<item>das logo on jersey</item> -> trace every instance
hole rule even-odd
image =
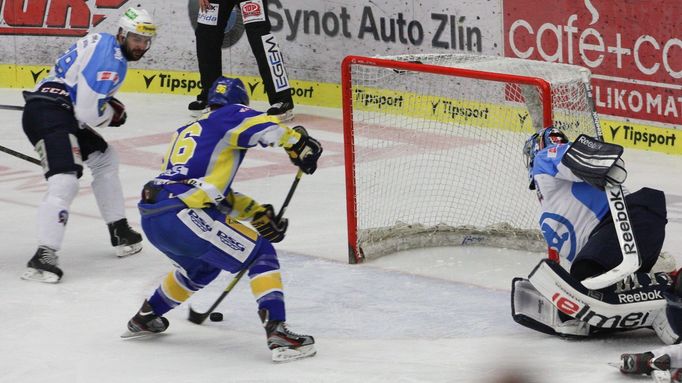
[[[568,219],[560,215],[552,213],[544,213],[540,218],[540,227],[543,235],[549,247],[556,250],[560,255],[564,257],[571,263],[576,256],[576,238],[574,226]]]

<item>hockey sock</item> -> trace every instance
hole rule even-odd
[[[176,270],[175,272],[170,272],[148,300],[155,313],[160,316],[181,304],[197,291],[206,285],[200,285],[195,283]]]
[[[249,275],[252,292],[258,304],[260,310],[264,309],[268,311],[269,315],[269,320],[278,321],[286,321],[283,288],[281,277],[279,270],[280,267],[275,250],[269,242],[265,241],[261,247],[261,255],[253,264],[249,269]]]

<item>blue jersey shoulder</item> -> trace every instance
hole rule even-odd
[[[568,149],[570,145],[566,144],[560,144],[558,145],[553,145],[543,149],[537,153],[533,161],[533,175],[546,174],[554,177],[558,172],[557,167],[565,153]]]
[[[120,46],[115,36],[105,33],[99,33],[92,36],[91,41],[96,44],[91,56],[87,63],[82,63],[83,67],[82,73],[91,89],[100,94],[108,95],[118,88],[125,78],[127,71],[127,60],[123,57]]]

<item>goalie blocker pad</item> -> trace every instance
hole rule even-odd
[[[623,153],[623,147],[619,145],[603,142],[583,134],[581,134],[570,146],[563,157],[561,163],[570,169],[574,174],[590,184],[603,190],[606,185],[607,175],[616,162]]]

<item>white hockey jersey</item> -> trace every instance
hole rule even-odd
[[[608,202],[605,193],[578,178],[572,171],[561,163],[561,159],[569,147],[569,144],[560,144],[547,147],[536,154],[533,163],[532,174],[541,205],[541,214],[539,220],[540,229],[550,249],[555,250],[559,255],[564,268],[569,269],[571,264],[588,239],[591,232],[596,226],[609,212]]]
[[[123,54],[115,36],[105,33],[94,33],[86,36],[79,40],[58,58],[48,77],[43,80],[38,85],[48,81],[64,83],[69,93],[73,104],[75,117],[80,122],[93,127],[103,127],[108,125],[113,115],[113,110],[107,103],[120,88],[126,75],[127,69],[127,61]]]

